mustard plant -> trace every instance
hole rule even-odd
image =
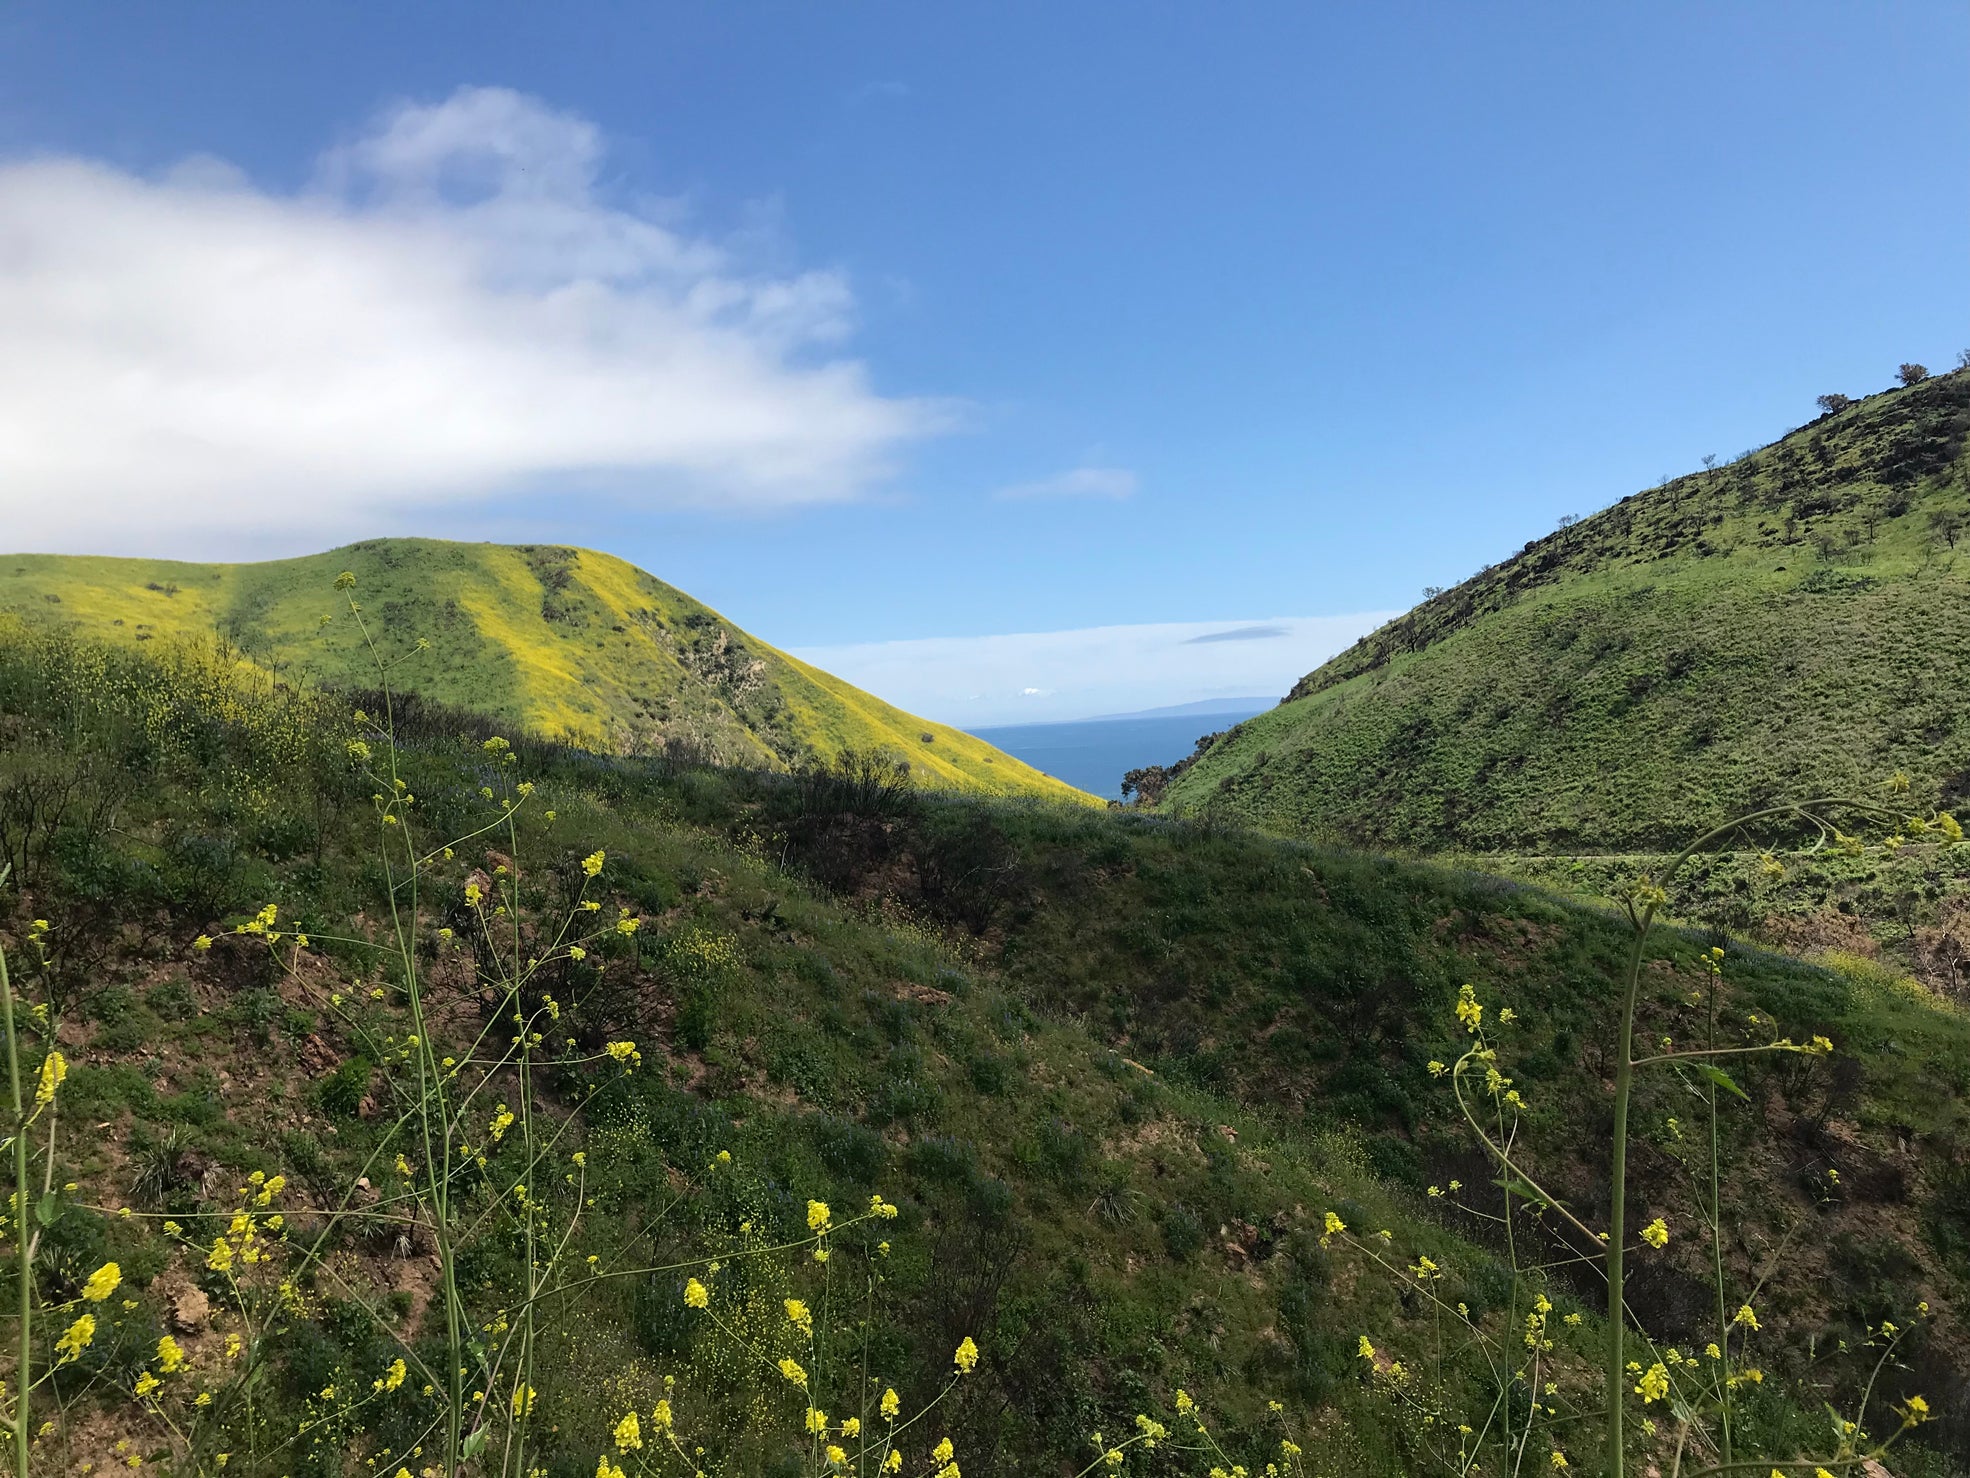
[[[1630,929],[1616,1020],[1608,1225],[1598,1229],[1540,1180],[1524,1143],[1528,1104],[1501,1059],[1500,1045],[1517,1020],[1509,1006],[1493,1012],[1471,983],[1461,987],[1453,1009],[1467,1044],[1453,1062],[1431,1061],[1430,1074],[1448,1083],[1465,1128],[1499,1170],[1497,1212],[1476,1204],[1457,1180],[1428,1192],[1497,1227],[1511,1275],[1504,1320],[1491,1322],[1438,1291],[1442,1270],[1425,1254],[1404,1265],[1387,1230],[1366,1238],[1330,1210],[1323,1242],[1341,1242],[1425,1298],[1440,1329],[1433,1383],[1360,1336],[1360,1352],[1377,1387],[1418,1417],[1432,1461],[1451,1473],[1521,1472],[1542,1446],[1552,1469],[1570,1468],[1578,1437],[1593,1420],[1602,1423],[1602,1470],[1614,1478],[1625,1474],[1628,1402],[1637,1397],[1649,1437],[1661,1430],[1649,1412],[1660,1404],[1674,1437],[1672,1478],[1701,1478],[1763,1467],[1774,1473],[1848,1471],[1872,1460],[1930,1415],[1922,1396],[1900,1403],[1885,1434],[1871,1434],[1865,1424],[1876,1386],[1911,1327],[1890,1320],[1870,1327],[1863,1345],[1875,1354],[1853,1414],[1833,1417],[1826,1450],[1813,1458],[1753,1458],[1740,1451],[1734,1417],[1740,1391],[1765,1379],[1750,1344],[1760,1328],[1756,1306],[1779,1256],[1733,1297],[1725,1258],[1719,1094],[1747,1096],[1724,1065],[1731,1059],[1787,1054],[1825,1058],[1835,1049],[1824,1035],[1802,1043],[1774,1035],[1774,1023],[1751,1012],[1728,1040],[1719,995],[1726,952],[1712,946],[1700,960],[1709,982],[1685,1003],[1707,1006],[1702,1045],[1678,1047],[1672,1038],[1638,1044],[1637,1015],[1647,941],[1668,902],[1668,887],[1692,856],[1742,831],[1779,822],[1804,822],[1818,834],[1807,851],[1829,846],[1852,852],[1866,845],[1833,825],[1834,814],[1855,814],[1889,824],[1888,851],[1915,835],[1960,842],[1963,830],[1951,815],[1909,816],[1893,805],[1831,798],[1761,809],[1708,830],[1670,859],[1658,877],[1637,879],[1623,901]],[[1680,1073],[1707,1106],[1707,1140],[1690,1159],[1698,1218],[1707,1234],[1715,1326],[1701,1353],[1658,1344],[1638,1327],[1624,1295],[1629,1257],[1662,1251],[1673,1234],[1663,1216],[1634,1232],[1628,1225],[1627,1153],[1636,1073],[1646,1069]],[[1598,1270],[1608,1290],[1598,1376],[1583,1384],[1555,1344],[1550,1295],[1524,1289],[1524,1276],[1581,1264]],[[1474,1356],[1491,1394],[1487,1408],[1456,1424],[1454,1450],[1442,1435],[1453,1407],[1441,1330],[1454,1333],[1457,1357]],[[1581,1250],[1539,1267],[1523,1262],[1516,1227],[1522,1213],[1556,1220],[1562,1240]],[[1893,795],[1907,792],[1907,779],[1897,774],[1887,785]],[[1647,1362],[1629,1357],[1630,1340],[1641,1343]],[[1562,1315],[1563,1326],[1581,1327],[1581,1314]]]

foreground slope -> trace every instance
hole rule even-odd
[[[1960,677],[1970,666],[1970,370],[1861,400],[1731,464],[1668,482],[1541,539],[1373,633],[1302,680],[1283,704],[1203,746],[1165,792],[1169,808],[1226,815],[1282,832],[1418,850],[1605,852],[1653,848],[1767,800],[1868,789],[1897,769],[1913,777],[1916,804],[1958,804],[1970,795],[1970,707]]]
[[[851,751],[883,750],[907,759],[914,777],[934,787],[1087,801],[1087,796],[958,730],[917,718],[761,642],[689,596],[610,554],[555,546],[512,546],[387,538],[293,559],[239,565],[33,554],[0,557],[0,608],[67,624],[86,634],[142,643],[157,638],[223,638],[269,668],[341,687],[366,688],[376,683],[374,660],[352,622],[322,620],[343,610],[333,583],[343,569],[357,575],[356,593],[386,652],[400,653],[421,637],[432,645],[393,670],[392,682],[423,697],[487,713],[546,737],[605,752],[649,751],[675,745],[718,763],[778,769]]]
[[[627,1078],[560,1068],[535,1082],[540,1108],[591,1156],[595,1204],[573,1261],[634,1241],[639,1266],[752,1219],[798,1232],[807,1197],[853,1207],[878,1190],[902,1206],[862,1357],[911,1396],[945,1383],[955,1341],[975,1335],[985,1359],[945,1414],[969,1473],[1079,1471],[1091,1431],[1117,1431],[1187,1389],[1218,1413],[1235,1456],[1259,1472],[1282,1431],[1301,1434],[1315,1478],[1425,1472],[1414,1421],[1358,1356],[1362,1337],[1415,1363],[1442,1337],[1399,1269],[1428,1255],[1486,1327],[1515,1342],[1524,1305],[1495,1232],[1428,1191],[1432,1183],[1487,1181],[1430,1066],[1461,1038],[1449,1008],[1467,979],[1522,1018],[1509,1049],[1543,1172],[1587,1215],[1604,1206],[1605,1055],[1625,934],[1615,918],[1487,878],[1152,817],[868,791],[827,777],[611,761],[522,742],[513,772],[539,784],[496,855],[471,842],[440,862],[418,931],[435,962],[472,879],[512,865],[542,912],[564,901],[594,848],[607,919],[626,909],[642,926],[551,981],[584,1042],[638,1041],[645,1067]],[[165,673],[0,631],[0,786],[60,780],[77,803],[31,823],[0,810],[0,839],[18,865],[0,912],[14,959],[42,952],[71,1064],[64,1114],[87,1126],[74,1196],[43,1207],[65,1268],[120,1261],[130,1302],[103,1308],[104,1371],[128,1390],[111,1337],[151,1348],[196,1268],[160,1225],[223,1229],[233,1184],[273,1165],[294,1180],[292,1215],[316,1235],[341,1186],[392,1154],[389,1071],[330,1006],[343,990],[396,1014],[396,982],[370,952],[331,936],[377,928],[393,906],[368,781],[347,756],[348,708],[267,689],[253,670]],[[1731,1280],[1749,1286],[1780,1242],[1792,1251],[1759,1301],[1764,1382],[1743,1396],[1740,1441],[1782,1454],[1817,1441],[1819,1381],[1838,1399],[1863,1367],[1826,1353],[1926,1299],[1935,1321],[1883,1395],[1926,1391],[1945,1417],[1924,1435],[1964,1448],[1963,1311],[1970,1280],[1970,1025],[1958,1011],[1884,984],[1733,946],[1720,985],[1733,1020],[1754,1009],[1793,1037],[1827,1033],[1837,1057],[1751,1059],[1737,1074],[1753,1102],[1727,1108]],[[649,1406],[675,1373],[693,1422],[746,1419],[716,1402],[719,1344],[681,1316],[677,1280],[653,1276],[580,1293],[543,1333],[535,1371],[549,1474],[587,1475],[626,1402]],[[394,1353],[357,1305],[387,1299],[411,1344],[431,1337],[421,1258],[349,1235],[267,1351],[253,1421],[312,1420],[322,1390],[366,1390]],[[1638,1106],[1634,1193],[1677,1230],[1630,1284],[1635,1317],[1658,1338],[1700,1345],[1709,1291],[1670,1116],[1697,1113],[1686,1087],[1663,1074]],[[501,812],[483,793],[485,749],[445,725],[401,754],[420,837],[472,834]],[[1685,1035],[1707,941],[1666,932],[1651,945],[1646,1029]],[[351,1414],[315,1452],[248,1471],[338,1475],[401,1414],[383,1403]],[[1596,1288],[1559,1267],[1552,1284],[1568,1382],[1597,1347]],[[297,990],[254,939],[225,933],[267,904],[319,938]],[[1381,1278],[1321,1239],[1325,1211],[1390,1234],[1398,1277]],[[433,990],[468,1034],[480,1025],[473,973],[432,964]],[[518,1254],[473,1269],[488,1324],[507,1303]],[[684,1229],[662,1220],[725,1150],[731,1189],[691,1196]],[[218,1290],[209,1327],[185,1343],[207,1364],[233,1324]],[[1442,1390],[1446,1421],[1484,1421],[1482,1392]],[[771,1415],[799,1414],[798,1394],[774,1387]],[[1953,1471],[1908,1452],[1905,1475]],[[759,1461],[726,1472],[813,1471]]]

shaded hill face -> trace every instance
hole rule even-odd
[[[1550,535],[1383,627],[1302,680],[1284,703],[1207,744],[1166,791],[1166,807],[1223,814],[1287,833],[1422,850],[1599,852],[1651,848],[1769,800],[1873,790],[1896,769],[1911,775],[1917,804],[1960,804],[1970,796],[1970,708],[1961,681],[1970,664],[1970,370],[1869,398],[1731,464],[1668,482]]]
[[[622,560],[589,550],[394,539],[369,541],[298,559],[231,565],[71,556],[0,555],[0,608],[73,627],[83,634],[131,641],[220,638],[277,672],[354,690],[376,685],[375,661],[332,584],[340,571],[353,571],[364,613],[386,656],[402,654],[421,638],[431,646],[391,669],[392,683],[429,700],[489,714],[548,738],[603,752],[647,752],[675,746],[719,764],[782,769],[855,751],[884,751],[908,760],[913,778],[935,788],[1082,800],[1090,798],[962,732],[915,717],[750,636],[707,607]]]

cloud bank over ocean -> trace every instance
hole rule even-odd
[[[1300,677],[1394,615],[1393,611],[1313,617],[1276,617],[1239,621],[1115,625],[1053,632],[920,639],[793,649],[796,655],[911,711],[962,727],[1081,718],[1223,697],[1266,693],[1281,697]]]

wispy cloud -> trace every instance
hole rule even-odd
[[[599,183],[606,142],[590,122],[510,91],[471,87],[438,104],[401,106],[322,159],[316,182],[298,194],[260,191],[222,161],[197,160],[152,179],[72,156],[0,165],[0,501],[7,547],[217,553],[385,529],[430,510],[572,474],[630,500],[757,509],[852,497],[882,475],[897,445],[946,424],[939,405],[878,396],[855,361],[825,355],[853,330],[855,300],[838,273],[751,270],[737,248],[615,200]]]
[[[1074,718],[1133,711],[1218,697],[1285,693],[1297,679],[1396,613],[1381,612],[1317,617],[1281,617],[1262,620],[1121,625],[1052,632],[909,640],[796,649],[796,655],[912,711],[963,726]],[[1239,633],[1268,632],[1264,639]]]
[[[1134,472],[1122,468],[1085,466],[1072,469],[1047,478],[998,488],[992,496],[1003,499],[1058,498],[1086,497],[1090,498],[1127,499],[1138,490],[1138,478]]]
[[[1186,645],[1281,639],[1290,636],[1290,627],[1274,624],[1235,627],[1230,629],[1210,632],[1186,639]]]

